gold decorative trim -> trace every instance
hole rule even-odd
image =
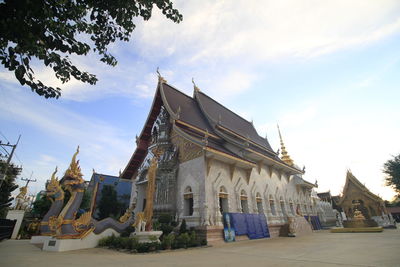
[[[221,139],[221,138],[213,134],[211,134],[207,131],[205,131],[199,128],[188,123],[182,121],[178,119],[177,120],[176,118],[175,123],[178,123],[188,127],[204,134],[205,135],[207,135],[217,139]]]
[[[250,162],[236,157],[230,155],[219,151],[210,147],[205,147],[204,149],[207,151],[220,155],[221,155],[228,158],[244,163],[252,167],[256,167],[256,164]]]
[[[246,150],[252,153],[256,154],[269,160],[283,167],[290,169],[296,173],[300,174],[303,173],[299,170],[295,168],[290,166],[277,161],[262,154],[249,148],[246,149]]]

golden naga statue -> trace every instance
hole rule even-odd
[[[132,216],[132,211],[133,213],[134,206],[130,207],[132,208],[128,208],[124,214],[125,215],[123,215],[119,218],[119,222],[124,223]]]
[[[29,199],[28,201],[26,194],[27,196],[27,186],[24,186],[20,188],[20,192],[16,197],[16,204],[15,209],[18,210],[25,210],[28,205]]]
[[[64,198],[64,191],[63,191],[59,182],[58,177],[55,176],[58,170],[57,166],[51,177],[50,181],[47,185],[46,190],[46,194],[52,203],[57,200],[60,200]],[[54,196],[54,200],[53,198]]]
[[[71,186],[83,184],[84,183],[83,176],[81,169],[79,165],[79,160],[75,160],[79,152],[79,147],[78,145],[77,150],[73,156],[69,167],[66,171],[64,176],[65,178],[63,182],[64,185],[67,190],[72,191],[72,190]]]

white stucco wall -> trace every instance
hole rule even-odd
[[[207,224],[218,225],[222,225],[219,209],[219,202],[218,195],[221,185],[225,187],[228,194],[228,204],[229,212],[242,212],[240,198],[240,194],[243,189],[246,192],[248,205],[250,213],[258,213],[256,198],[257,193],[261,194],[264,214],[266,214],[269,224],[286,222],[287,216],[296,215],[291,212],[290,205],[292,201],[294,213],[296,213],[296,208],[299,203],[303,215],[312,214],[310,206],[312,205],[310,194],[297,187],[290,177],[283,173],[278,172],[274,168],[271,173],[269,169],[266,165],[261,167],[260,174],[257,168],[252,169],[249,182],[247,182],[247,175],[244,169],[236,167],[231,180],[231,168],[229,164],[216,160],[212,160],[206,180],[205,189],[208,211]],[[276,212],[276,216],[272,214],[269,199],[270,195],[274,199]],[[282,212],[280,201],[281,197],[283,199],[286,212],[286,217]],[[307,206],[307,213],[303,205]]]
[[[189,161],[179,164],[177,179],[177,195],[176,199],[177,203],[177,213],[179,220],[185,219],[188,226],[197,226],[201,225],[204,217],[205,191],[205,162],[204,157],[199,157]],[[187,187],[191,188],[193,195],[193,212],[192,216],[184,216],[184,194]]]

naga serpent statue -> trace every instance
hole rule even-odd
[[[52,204],[50,208],[40,223],[40,231],[41,235],[45,235],[48,236],[56,234],[57,223],[57,219],[60,212],[63,206],[64,198],[64,192],[61,187],[58,180],[55,176],[57,171],[57,167],[52,175],[51,179],[46,188],[46,196],[51,200]]]
[[[121,217],[119,222],[111,218],[107,218],[103,220],[99,221],[92,218],[91,211],[86,212],[76,219],[77,212],[81,204],[84,192],[84,182],[79,163],[76,159],[76,157],[79,152],[79,145],[76,152],[73,156],[70,165],[61,181],[65,189],[71,193],[71,197],[57,218],[57,238],[61,239],[65,239],[69,238],[73,239],[82,238],[91,233],[100,234],[106,229],[111,228],[120,233],[126,228],[133,223],[134,219],[132,212],[133,208],[127,210],[125,214]]]

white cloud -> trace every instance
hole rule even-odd
[[[53,73],[46,69],[39,69],[37,76],[51,85],[60,86],[63,90],[63,98],[79,101],[87,101],[114,95],[121,95],[139,99],[152,97],[155,85],[154,79],[147,79],[150,72],[153,78],[158,65],[169,70],[174,74],[162,73],[166,79],[177,84],[189,85],[192,76],[202,88],[218,87],[219,96],[240,94],[252,86],[259,77],[266,75],[258,70],[265,62],[298,59],[307,59],[345,49],[363,46],[400,32],[400,2],[396,0],[362,0],[300,1],[296,0],[274,1],[249,1],[245,0],[229,1],[217,1],[208,0],[195,2],[176,1],[175,5],[185,17],[179,25],[169,20],[155,7],[151,20],[144,22],[139,20],[130,44],[119,42],[112,45],[111,50],[120,62],[114,68],[99,62],[98,56],[91,54],[86,57],[71,57],[72,61],[82,69],[97,75],[99,79],[96,87],[73,80],[63,85],[55,78]]]
[[[252,61],[258,62],[279,57],[308,57],[332,52],[343,48],[350,47],[378,40],[400,30],[399,10],[400,5],[399,1],[322,1],[246,1],[203,1],[195,3],[187,3],[177,2],[177,6],[184,15],[184,20],[180,25],[175,25],[166,19],[158,12],[154,12],[154,16],[150,21],[142,23],[138,28],[137,36],[138,48],[145,57],[151,57],[162,58],[171,54],[166,51],[173,51],[183,62],[197,64],[205,60],[210,61],[239,57],[245,61],[250,57]]]
[[[32,159],[26,158],[20,154],[25,170],[34,170],[34,177],[39,179],[38,183],[32,183],[32,190],[36,192],[43,188],[43,184],[45,180],[50,178],[52,172],[55,166],[59,166],[59,176],[61,176],[68,166],[73,153],[74,153],[77,145],[81,147],[79,156],[82,169],[86,179],[90,179],[92,167],[100,172],[117,175],[119,170],[124,168],[131,154],[134,150],[134,142],[132,137],[126,133],[122,133],[119,129],[98,119],[82,116],[63,108],[56,104],[51,103],[34,95],[23,94],[18,91],[26,89],[15,88],[7,91],[0,107],[0,117],[3,121],[12,119],[14,123],[21,122],[30,125],[31,127],[42,134],[41,139],[34,143],[26,144],[25,150],[36,148],[39,152],[39,156]],[[31,133],[25,133],[31,138]],[[70,151],[66,154],[60,151]],[[58,147],[51,147],[55,145]]]

